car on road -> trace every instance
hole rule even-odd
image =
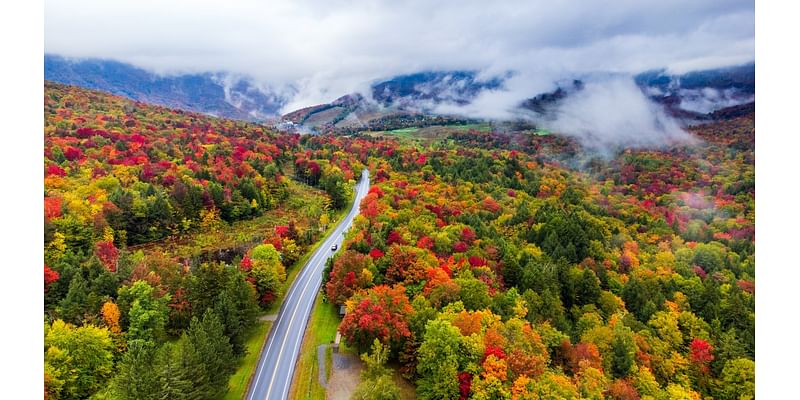
[[[331,248],[331,251],[336,251],[338,248],[338,244],[334,244]]]

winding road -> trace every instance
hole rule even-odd
[[[271,328],[266,344],[260,356],[255,375],[252,380],[247,396],[247,400],[282,400],[288,397],[292,379],[310,313],[322,282],[322,273],[326,262],[335,252],[330,249],[335,244],[340,248],[344,237],[343,233],[350,227],[354,218],[359,212],[359,204],[369,190],[369,171],[364,169],[360,180],[356,185],[353,205],[348,214],[318,248],[297,276],[286,295],[277,317]]]

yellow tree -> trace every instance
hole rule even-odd
[[[603,372],[591,366],[588,360],[584,360],[580,362],[580,370],[577,375],[576,378],[579,388],[583,397],[587,399],[604,399],[603,393],[609,384]]]
[[[327,225],[330,223],[330,219],[327,212],[323,212],[320,216],[319,221],[319,223],[323,230],[327,229]]]
[[[487,381],[491,378],[497,379],[503,382],[507,379],[507,365],[504,360],[499,358],[494,355],[489,355],[483,363],[482,365],[483,369],[482,375]]]
[[[104,321],[106,325],[112,333],[117,334],[121,333],[121,329],[119,323],[120,316],[120,312],[118,306],[114,303],[110,301],[106,301],[103,305],[101,309],[101,313]]]

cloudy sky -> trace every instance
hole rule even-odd
[[[232,1],[182,0],[87,0],[67,1],[45,0],[45,52],[73,57],[113,58],[161,73],[223,71],[244,74],[276,89],[292,86],[300,92],[294,101],[298,106],[328,101],[380,78],[422,70],[474,69],[492,75],[515,71],[514,90],[528,93],[546,91],[553,80],[588,72],[634,73],[648,69],[665,67],[677,72],[742,63],[754,60],[754,5],[752,1],[686,0],[664,1],[625,0],[615,1],[582,1],[536,0],[495,2],[479,1],[436,1],[246,0]]]

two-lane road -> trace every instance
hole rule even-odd
[[[355,189],[354,202],[350,211],[312,256],[291,285],[269,334],[266,345],[260,356],[255,375],[249,389],[247,400],[282,400],[287,398],[300,349],[311,310],[322,281],[322,272],[326,262],[334,253],[331,248],[334,244],[341,247],[345,231],[350,227],[354,218],[359,212],[359,205],[369,188],[369,172],[365,169]]]

